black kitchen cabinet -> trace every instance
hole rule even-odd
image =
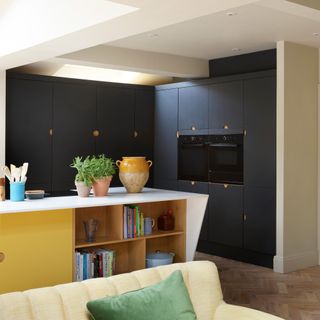
[[[158,189],[169,190],[177,191],[179,190],[178,186],[178,182],[177,180],[161,179],[156,179],[154,180],[154,184],[153,186]]]
[[[53,112],[53,163],[52,180],[53,192],[75,189],[74,181],[76,170],[69,167],[72,161],[75,156],[84,156],[94,154],[95,150],[95,140],[93,134],[96,122],[96,114],[95,110],[96,104],[96,87],[84,84],[62,83],[56,83],[54,87]]]
[[[244,212],[246,218],[244,224],[244,248],[250,250],[262,253],[273,255],[275,254],[276,240],[276,194],[274,188],[264,188],[250,187],[244,186]]]
[[[264,187],[275,188],[276,178],[276,81],[275,76],[244,80],[244,119],[246,134],[244,138],[244,185],[252,187]]]
[[[154,186],[158,188],[160,181],[163,186],[165,181],[168,186],[171,181],[177,181],[177,126],[178,104],[178,89],[171,89],[169,90],[156,90],[155,95],[155,126],[154,147],[155,145],[154,154]]]
[[[145,156],[147,160],[153,160],[153,150],[154,128],[154,90],[135,90],[135,96],[134,119],[134,142],[132,155],[136,156]],[[153,184],[153,165],[149,170],[149,179],[146,185],[147,187],[151,187]]]
[[[178,183],[178,187],[179,191],[196,193],[205,194],[209,194],[209,184],[204,182],[195,182],[191,181],[179,180]],[[200,240],[208,241],[209,229],[209,206],[207,203],[205,214],[203,219],[202,226],[200,234],[199,239]]]
[[[121,88],[105,86],[98,87],[97,102],[97,128],[99,128],[99,136],[96,140],[96,153],[101,154],[103,153],[115,160],[121,160],[123,156],[132,156],[134,152],[134,90],[129,88]],[[118,172],[114,176],[111,186],[120,186],[122,185],[119,179]]]
[[[50,133],[50,128],[52,128],[52,100],[53,88],[51,83],[39,81],[32,81],[21,79],[8,79],[7,84],[6,134],[6,165],[14,164],[19,167],[25,162],[29,162],[28,179],[26,183],[26,189],[43,189],[50,193],[51,190],[52,151],[52,139]]]
[[[229,130],[236,131],[242,134],[243,126],[243,100],[242,81],[234,81],[230,82],[218,83],[208,86],[209,90],[209,128],[211,129],[224,130],[227,134]]]
[[[242,248],[243,244],[243,186],[234,185],[214,184],[209,183],[209,238],[211,241],[219,244]]]
[[[193,87],[179,88],[179,102],[178,125],[179,131],[184,130],[192,130],[194,131],[204,129],[208,129],[208,86],[191,86]]]

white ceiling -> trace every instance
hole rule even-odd
[[[320,36],[313,36],[314,31],[320,33],[320,12],[309,8],[309,18],[303,9],[299,16],[299,6],[291,4],[286,4],[287,8],[295,9],[294,13],[284,11],[282,7],[270,8],[266,6],[272,4],[271,0],[246,5],[201,17],[173,25],[172,25],[123,39],[107,43],[106,45],[147,51],[166,53],[197,58],[208,59],[236,55],[243,53],[252,52],[276,47],[277,40],[285,40],[320,48]],[[227,15],[228,12],[237,13],[231,17]],[[232,51],[233,48],[240,48],[242,51]]]
[[[105,2],[110,4],[130,6],[123,8],[122,14],[113,19],[107,16],[103,16],[104,12],[96,6],[91,6],[89,22],[79,16],[76,27],[71,28],[68,17],[79,11],[85,16],[88,11],[84,5],[79,8],[79,3],[94,3],[90,0],[68,0],[68,11],[64,15],[64,19],[60,18],[58,7],[63,8],[66,0],[45,0],[55,3],[56,11],[46,10],[43,0],[28,0],[40,5],[32,7],[34,16],[40,15],[43,26],[37,25],[37,18],[31,24],[25,18],[24,25],[17,24],[15,30],[21,30],[14,36],[10,28],[0,28],[1,40],[2,50],[7,51],[13,43],[17,48],[14,52],[1,55],[0,49],[0,69],[29,65],[33,69],[44,70],[47,62],[52,62],[44,72],[51,75],[54,69],[62,68],[65,63],[95,67],[142,72],[174,77],[208,77],[208,59],[237,55],[276,47],[276,42],[280,40],[289,41],[320,48],[320,0],[116,0],[112,2],[104,0],[93,0],[97,3]],[[22,13],[20,3],[26,5],[25,0],[1,0],[0,5],[0,27],[4,22],[4,14]],[[38,38],[44,32],[30,32],[30,27],[52,31],[48,38]],[[14,25],[17,20],[7,19],[8,23]],[[41,13],[45,12],[50,17],[46,19]],[[38,37],[34,43],[29,42],[33,37]],[[12,8],[20,8],[18,13]],[[230,12],[236,13],[229,17]],[[238,47],[239,51],[231,50]],[[13,2],[16,6],[12,7]]]

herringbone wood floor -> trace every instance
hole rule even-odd
[[[286,274],[275,273],[270,269],[201,253],[196,253],[196,260],[211,260],[216,264],[219,270],[220,279],[225,301],[232,304],[253,308],[273,314],[288,320],[320,320],[320,266],[308,268],[303,270]]]

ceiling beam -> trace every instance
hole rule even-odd
[[[121,70],[133,71],[137,72],[157,74],[174,77],[189,78],[200,78],[209,76],[209,71],[208,60],[193,58],[161,53],[149,52],[101,45],[95,47],[64,55],[51,60],[54,62],[68,64],[74,64]]]

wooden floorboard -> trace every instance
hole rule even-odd
[[[312,267],[299,271],[286,274],[275,273],[270,269],[210,255],[201,253],[196,253],[196,260],[209,260],[214,262],[218,266],[222,289],[224,296],[224,300],[228,303],[252,308],[273,314],[288,320],[320,320],[320,266]]]

